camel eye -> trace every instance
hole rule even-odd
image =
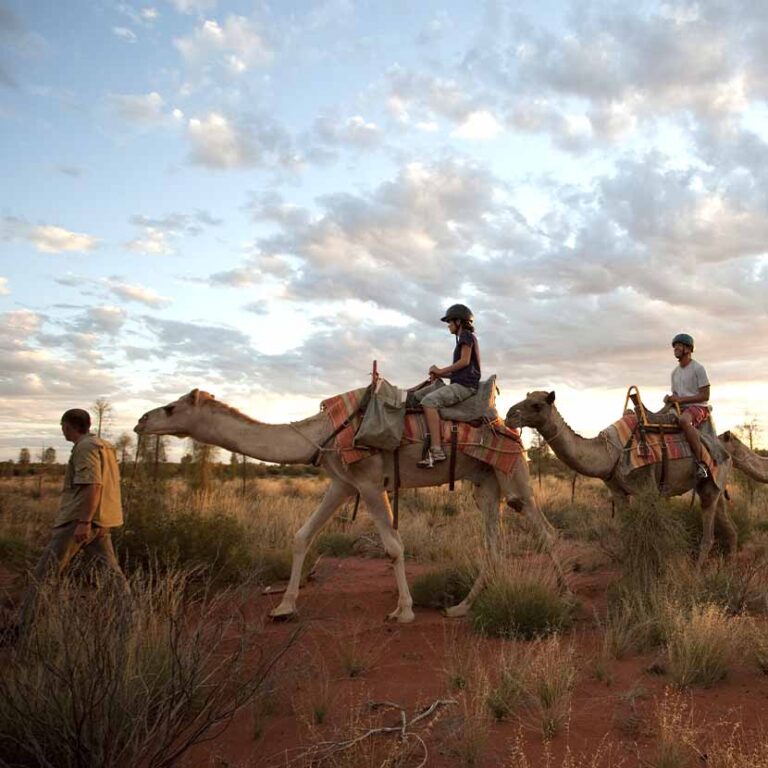
[[[164,412],[167,416],[171,416],[173,412],[175,407],[172,405],[168,405],[163,407]]]
[[[541,411],[543,407],[542,404],[538,403],[535,403],[533,406],[533,410],[539,412]]]

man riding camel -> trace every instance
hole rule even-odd
[[[698,430],[699,426],[709,418],[708,402],[710,395],[710,384],[704,367],[698,362],[692,359],[694,348],[694,339],[689,334],[681,333],[676,335],[672,341],[672,345],[678,364],[672,372],[671,379],[672,395],[665,395],[664,402],[670,405],[678,404],[682,412],[678,418],[678,422],[692,450],[696,463],[696,471],[697,479],[705,479],[708,475],[708,469],[703,460],[702,445]]]

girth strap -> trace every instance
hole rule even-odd
[[[455,423],[451,423],[451,442],[449,466],[449,490],[453,492],[455,484],[456,459],[458,450],[458,429]]]

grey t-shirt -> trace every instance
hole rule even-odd
[[[695,360],[692,359],[687,366],[683,367],[679,365],[672,371],[671,380],[672,393],[675,395],[685,397],[697,395],[700,388],[709,385],[709,381],[705,370],[703,366]],[[699,405],[706,406],[707,402],[701,402],[689,403],[685,405]]]

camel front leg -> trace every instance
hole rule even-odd
[[[334,477],[325,493],[318,507],[296,534],[294,538],[292,566],[289,582],[281,602],[277,607],[270,612],[270,617],[284,619],[294,615],[296,611],[296,604],[304,561],[310,545],[319,531],[336,511],[342,503],[351,497],[356,491],[354,487]]]
[[[726,536],[729,557],[735,556],[738,546],[738,531],[733,521],[728,509],[728,503],[723,492],[718,499],[716,517]]]
[[[405,623],[412,622],[415,617],[412,607],[412,600],[407,581],[404,564],[404,548],[400,535],[393,527],[393,520],[388,498],[385,492],[380,489],[361,490],[361,495],[367,506],[369,513],[373,518],[382,543],[387,554],[391,560],[398,590],[398,604],[396,609],[388,615],[387,619]]]
[[[702,506],[702,516],[703,530],[699,554],[697,561],[696,568],[697,573],[701,571],[711,550],[714,540],[714,525],[720,493],[712,493],[707,490],[700,493],[700,497]]]
[[[520,505],[522,513],[527,517],[534,529],[539,533],[543,545],[553,564],[559,589],[570,594],[563,566],[557,551],[557,546],[559,538],[556,530],[541,511],[530,483],[530,479],[527,467],[523,462],[518,462],[511,475],[506,475],[496,472],[502,489],[508,499],[517,502],[515,506]]]
[[[459,603],[444,610],[444,616],[451,618],[461,618],[468,614],[474,602],[483,589],[487,581],[489,572],[494,566],[498,557],[499,509],[501,493],[495,474],[489,473],[481,482],[475,485],[473,495],[476,504],[483,516],[486,555],[481,564],[480,571],[466,597]]]

